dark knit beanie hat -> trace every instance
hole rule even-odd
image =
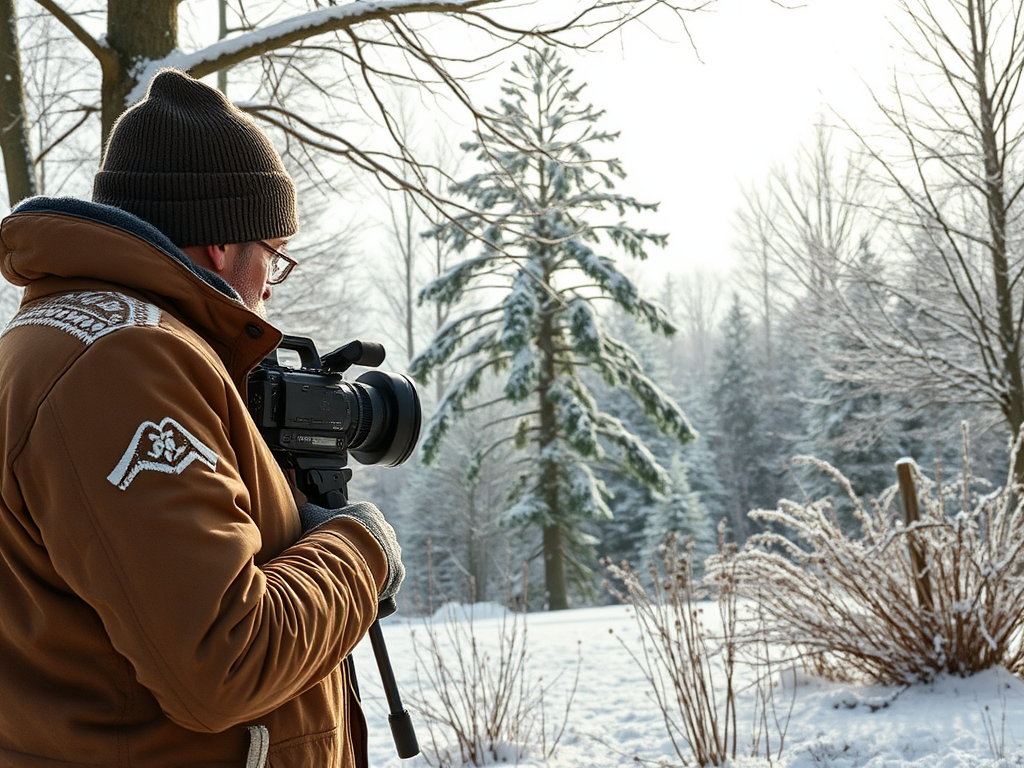
[[[125,111],[111,129],[101,167],[94,180],[93,201],[123,209],[153,224],[179,247],[248,242],[294,236],[298,228],[295,188],[270,140],[256,124],[216,90],[175,69],[162,69],[151,81],[146,98]]]

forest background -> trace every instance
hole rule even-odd
[[[696,541],[698,558],[716,550],[718,521],[739,545],[759,529],[746,513],[785,497],[814,498],[834,491],[824,477],[792,462],[795,455],[813,455],[839,467],[859,494],[875,495],[894,482],[893,462],[906,455],[938,474],[959,471],[968,442],[975,474],[1000,484],[1011,471],[1008,448],[1024,421],[1020,357],[1019,80],[1024,64],[1019,2],[871,3],[873,37],[860,39],[878,83],[861,82],[854,102],[824,88],[813,110],[788,108],[786,78],[764,85],[747,36],[767,6],[782,29],[816,8],[732,2],[678,5],[598,2],[579,4],[607,14],[562,26],[574,14],[556,3],[512,5],[505,16],[457,23],[469,4],[397,3],[381,16],[262,49],[257,38],[300,29],[299,19],[325,20],[334,3],[268,2],[218,3],[182,2],[175,44],[150,60],[191,68],[223,87],[274,135],[301,189],[304,229],[291,250],[303,267],[275,295],[270,315],[286,332],[312,336],[323,352],[355,337],[385,342],[390,370],[404,371],[432,348],[445,324],[504,295],[489,284],[464,304],[420,302],[421,291],[440,282],[477,246],[449,235],[489,221],[466,192],[483,169],[508,166],[459,148],[460,141],[494,145],[510,136],[495,117],[510,65],[530,50],[559,50],[556,80],[571,103],[594,104],[595,125],[611,133],[591,165],[607,168],[638,118],[658,127],[654,152],[622,154],[626,178],[614,183],[640,200],[656,203],[667,182],[688,192],[667,217],[640,206],[626,217],[636,231],[668,234],[667,247],[652,242],[646,262],[607,246],[621,275],[664,309],[673,333],[653,334],[614,301],[594,301],[602,326],[625,343],[660,392],[681,406],[699,439],[662,434],[624,388],[604,387],[596,370],[581,375],[599,409],[644,445],[663,474],[650,483],[598,446],[579,460],[610,513],[571,521],[577,566],[567,587],[573,605],[603,602],[599,560],[643,562],[672,530]],[[377,502],[398,528],[413,594],[426,595],[428,580],[453,599],[550,605],[544,520],[511,517],[517,489],[541,464],[537,442],[513,443],[505,430],[516,400],[491,379],[483,380],[428,467],[418,454],[401,468],[356,467],[352,494]],[[87,196],[114,106],[141,95],[147,71],[139,56],[114,79],[104,53],[118,3],[4,0],[17,45],[20,83],[34,194]],[[697,104],[685,94],[699,80],[703,40],[730,52],[765,99],[754,125],[733,111],[738,95],[723,89]],[[622,70],[638,50],[637,81],[655,81],[648,104],[686,103],[685,121],[726,137],[725,145],[691,135],[679,120],[648,118],[635,99],[647,89],[621,85]],[[770,39],[767,56],[801,70],[825,70],[844,37],[805,37],[805,50]],[[419,386],[428,417],[464,371],[449,359]],[[524,139],[506,150],[575,166]],[[19,292],[6,285],[0,292],[0,321],[16,310]],[[665,45],[675,39],[672,56],[650,64],[646,50]],[[697,240],[695,219],[707,220],[716,235]],[[772,151],[751,159],[751,146],[773,137]],[[695,158],[703,158],[718,174],[700,177]],[[554,239],[533,234],[522,251]],[[256,40],[243,57],[231,42]],[[742,189],[739,199],[720,193],[722,184]],[[527,260],[511,252],[511,269]]]

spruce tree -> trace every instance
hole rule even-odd
[[[966,410],[962,408],[931,404],[921,409],[913,392],[899,394],[872,387],[859,375],[877,353],[859,336],[818,323],[804,331],[812,335],[816,354],[810,365],[809,395],[805,408],[808,439],[802,451],[829,462],[849,480],[855,493],[863,499],[879,495],[896,481],[894,463],[903,456],[912,457],[924,467],[941,458],[946,467],[956,467],[960,461],[959,424]],[[849,311],[864,316],[877,310],[878,297],[873,293],[871,282],[884,268],[865,237],[859,244],[856,266],[860,279],[841,282],[836,289]],[[837,490],[833,478],[806,466],[797,473],[806,492],[813,497],[834,494],[838,520],[851,532],[859,531],[860,523],[853,516],[853,503]],[[912,318],[896,315],[900,322],[910,325]]]
[[[645,567],[669,532],[675,532],[681,540],[692,540],[696,543],[695,558],[699,563],[716,549],[715,519],[711,517],[707,506],[691,481],[696,474],[691,464],[695,450],[708,450],[705,439],[693,441],[682,446],[675,440],[659,433],[645,416],[636,401],[622,388],[596,392],[600,408],[623,422],[630,431],[639,436],[669,473],[670,485],[664,493],[642,485],[628,475],[616,474],[598,466],[596,471],[613,495],[610,505],[615,518],[598,524],[594,530],[600,541],[599,554],[615,562],[627,561],[641,568]],[[664,338],[647,333],[627,316],[616,310],[606,318],[607,326],[638,355],[649,376],[669,391],[674,387],[683,398],[687,389],[680,380],[680,371],[667,365]],[[700,428],[688,403],[684,408],[692,424]]]
[[[644,534],[643,562],[659,562],[659,552],[670,532],[676,535],[680,541],[692,541],[694,546],[694,560],[698,565],[717,550],[717,537],[715,524],[697,492],[693,490],[689,481],[689,467],[681,451],[672,457],[669,467],[672,485],[668,495],[653,505],[646,519]]]
[[[770,453],[766,438],[762,399],[763,389],[763,376],[754,365],[750,320],[737,294],[723,323],[723,341],[717,355],[717,373],[713,396],[717,416],[716,453],[723,483],[729,496],[729,515],[736,541],[742,543],[749,533],[747,513],[753,508],[774,503],[771,494],[772,484],[766,458]]]
[[[626,213],[652,210],[655,206],[615,193],[615,182],[625,176],[618,160],[598,160],[592,152],[617,137],[597,127],[603,113],[580,101],[582,86],[572,84],[572,72],[551,48],[529,52],[504,81],[499,108],[488,111],[502,124],[500,132],[477,131],[476,140],[462,146],[480,161],[484,169],[453,188],[475,208],[441,227],[437,233],[469,256],[425,288],[422,298],[453,307],[453,318],[411,365],[414,376],[425,378],[437,367],[454,362],[465,366],[465,373],[451,384],[426,429],[422,448],[429,461],[450,425],[470,408],[483,407],[473,397],[485,375],[502,377],[504,397],[517,408],[503,439],[513,441],[526,458],[518,482],[514,484],[503,522],[540,530],[548,608],[568,608],[570,587],[588,589],[594,571],[593,539],[587,532],[587,522],[610,517],[609,494],[591,464],[611,461],[650,487],[667,490],[670,478],[645,445],[617,419],[601,410],[580,372],[596,370],[608,385],[626,387],[661,430],[684,443],[695,436],[681,408],[652,382],[630,347],[608,333],[598,316],[597,302],[611,302],[648,325],[653,332],[669,335],[675,331],[663,309],[644,298],[607,253],[616,251],[644,260],[647,246],[663,246],[667,238],[626,224]],[[470,297],[485,295],[482,305]]]
[[[473,465],[473,454],[483,442],[491,439],[490,430],[471,417],[456,425],[450,433],[433,467],[414,462],[396,505],[393,523],[402,543],[409,585],[424,609],[452,600],[474,603],[503,600],[508,586],[506,579],[517,579],[522,571],[518,566],[526,556],[529,543],[508,541],[508,532],[499,527],[501,507],[510,479],[507,449],[501,449],[496,461],[479,466]]]

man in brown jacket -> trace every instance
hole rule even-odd
[[[294,264],[283,251],[297,227],[294,186],[265,134],[217,91],[171,69],[153,79],[147,97],[125,113],[113,129],[94,188],[94,202],[33,197],[15,208],[0,226],[3,276],[25,290],[23,304],[0,340],[0,766],[365,766],[365,726],[344,660],[376,617],[378,599],[395,594],[404,572],[393,531],[373,505],[355,504],[338,511],[296,504],[291,488],[253,425],[244,401],[247,374],[282,338],[262,316],[262,304]]]

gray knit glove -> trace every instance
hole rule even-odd
[[[378,597],[382,601],[392,597],[397,593],[405,575],[405,569],[401,559],[401,550],[394,530],[377,507],[369,502],[355,502],[339,509],[326,509],[307,502],[299,507],[299,515],[304,535],[330,520],[341,517],[351,519],[363,526],[377,541],[383,550],[386,558],[388,569],[387,580]]]

